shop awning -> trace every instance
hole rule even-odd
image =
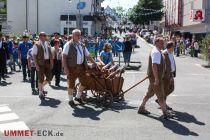
[[[61,15],[60,18],[61,21],[67,21],[68,19],[68,15]],[[69,20],[72,21],[76,21],[76,15],[69,15]]]

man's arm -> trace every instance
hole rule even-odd
[[[67,55],[63,54],[62,57],[62,64],[64,68],[64,72],[67,76],[69,73],[69,72],[67,64]]]
[[[87,58],[89,61],[95,65],[97,65],[97,64],[93,58],[89,55],[88,54]]]
[[[159,83],[159,79],[158,75],[157,64],[152,64],[152,71],[155,78],[155,83],[153,84],[158,85]]]

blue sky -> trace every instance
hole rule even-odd
[[[113,8],[119,6],[121,6],[126,9],[132,8],[133,6],[137,4],[139,0],[104,0],[103,4],[102,2],[102,7],[105,7],[105,9],[108,4],[111,8]]]

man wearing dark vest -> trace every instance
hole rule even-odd
[[[175,47],[173,42],[171,41],[169,42],[168,42],[166,46],[166,50],[163,51],[163,53],[165,60],[166,68],[164,76],[164,89],[165,97],[164,95],[165,101],[169,95],[174,91],[174,78],[176,75],[176,67],[175,60],[173,55],[174,47]],[[166,105],[167,110],[171,110],[173,109],[166,104]],[[156,99],[155,101],[159,104],[158,100]]]
[[[39,41],[34,44],[32,52],[33,53],[34,61],[36,68],[37,72],[38,70],[38,75],[39,95],[40,99],[44,99],[45,96],[44,87],[47,83],[51,81],[52,74],[53,62],[51,50],[51,48],[49,44],[46,40],[46,34],[45,32],[41,32],[39,35]],[[46,79],[44,79],[45,77],[46,75]]]
[[[67,76],[68,80],[68,89],[69,101],[69,105],[73,107],[73,106],[77,104],[74,101],[78,102],[80,104],[84,104],[84,103],[81,98],[82,93],[85,88],[86,83],[86,79],[85,70],[86,72],[87,63],[86,58],[92,63],[97,66],[96,62],[94,61],[90,55],[90,54],[85,46],[80,42],[81,32],[79,29],[76,29],[72,31],[72,40],[68,41],[64,46],[63,53],[63,57],[62,61],[63,61],[64,72]],[[80,84],[80,85],[75,98],[73,101],[73,94],[75,83],[75,82],[78,77]]]
[[[3,80],[7,80],[5,79],[6,69],[6,63],[9,58],[9,52],[7,43],[4,41],[3,42],[2,33],[0,33],[0,84],[1,82],[1,77]]]
[[[164,45],[164,41],[162,37],[157,37],[155,41],[155,46],[152,50],[149,57],[149,62],[148,69],[147,73],[149,78],[149,85],[148,90],[145,94],[142,103],[139,108],[138,113],[141,114],[147,115],[151,113],[145,109],[145,106],[148,100],[155,94],[157,97],[163,113],[163,115],[165,119],[173,117],[173,113],[172,115],[166,108],[166,103],[164,97],[164,86],[163,79],[165,71],[165,63],[164,58],[161,51],[162,50]]]

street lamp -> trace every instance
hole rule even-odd
[[[79,8],[78,6],[79,10],[79,28],[81,31],[81,20],[80,7],[80,0],[79,1]]]
[[[69,18],[70,14],[68,10],[68,15],[67,28],[67,34],[69,35],[70,34],[69,29],[69,25],[70,19]],[[73,1],[72,0],[68,0],[69,4]]]

